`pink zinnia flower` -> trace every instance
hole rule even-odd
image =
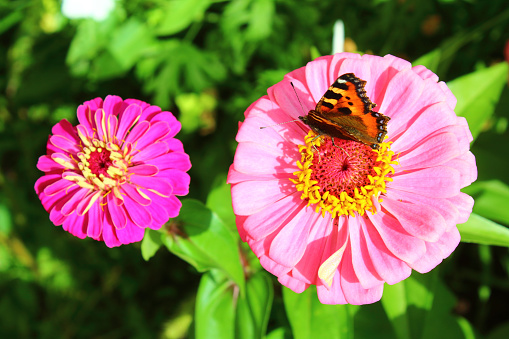
[[[472,137],[465,119],[454,115],[456,100],[444,82],[438,82],[438,77],[423,66],[412,67],[408,62],[390,55],[383,57],[341,53],[319,58],[290,73],[247,109],[236,139],[239,143],[227,180],[232,184],[233,209],[237,217],[237,226],[242,239],[247,241],[265,269],[277,276],[282,284],[298,293],[315,284],[320,302],[328,304],[371,304],[381,298],[384,283],[394,284],[408,277],[413,269],[422,273],[430,271],[455,249],[461,239],[456,224],[467,221],[472,209],[473,199],[459,190],[476,180],[477,173],[474,155],[468,150]],[[377,105],[373,110],[389,117],[387,137],[376,151],[359,142],[335,139],[335,147],[329,137],[317,138],[307,125],[300,122],[274,125],[296,119],[312,109],[339,75],[350,73],[367,82],[365,89],[369,98]],[[290,83],[294,85],[298,96],[304,107],[304,113]]]
[[[169,219],[178,215],[181,205],[176,195],[187,195],[191,178],[186,172],[192,166],[181,142],[173,137],[179,132],[181,125],[171,113],[141,101],[133,99],[122,100],[119,96],[107,96],[104,101],[100,98],[88,101],[78,107],[77,113],[80,124],[75,127],[65,119],[54,126],[47,144],[47,155],[39,157],[37,167],[46,174],[36,182],[35,189],[44,207],[50,214],[50,220],[56,225],[62,225],[65,230],[80,238],[90,237],[103,242],[109,247],[140,241],[144,237],[145,228],[158,229]]]

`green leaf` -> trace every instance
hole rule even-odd
[[[448,82],[448,86],[456,97],[458,101],[455,110],[458,115],[466,118],[473,136],[474,140],[482,130],[484,125],[491,117],[502,92],[503,86],[507,83],[508,65],[505,61],[495,65],[463,76]]]
[[[7,235],[9,234],[12,228],[12,219],[11,214],[9,210],[4,204],[0,204],[0,234]]]
[[[497,180],[493,180],[489,181],[485,181],[477,182],[463,189],[464,192],[474,197],[475,201],[473,212],[487,218],[509,225],[509,211],[506,207],[509,200],[509,186],[501,181]]]
[[[212,270],[202,276],[197,296],[195,317],[196,321],[195,333],[197,339],[204,338],[263,338],[265,333],[272,303],[273,296],[272,283],[266,272],[260,272],[247,279],[246,295],[242,295],[237,286],[220,271]]]
[[[188,199],[184,201],[178,218],[174,219],[169,222],[170,226],[169,234],[163,236],[162,240],[164,244],[171,252],[185,260],[201,272],[215,268],[219,269],[238,285],[243,293],[245,287],[244,280],[244,274],[239,255],[238,240],[222,221],[218,217],[218,216],[197,200]]]
[[[121,67],[123,71],[126,71],[133,67],[137,61],[155,45],[154,37],[152,35],[145,24],[134,18],[130,18],[130,19],[117,28],[114,32],[110,42],[107,46],[108,50],[113,56]]]
[[[220,175],[215,179],[212,190],[210,192],[207,198],[206,205],[209,208],[218,215],[225,224],[232,230],[236,232],[235,214],[233,212],[231,193],[231,189],[230,185],[226,183],[226,175]]]
[[[211,270],[202,276],[198,290],[197,295],[195,315],[195,336],[197,339],[220,338],[228,339],[235,338],[235,306],[239,293],[234,283],[218,270]]]
[[[509,229],[488,219],[474,213],[472,213],[469,219],[466,223],[458,225],[461,236],[461,240],[462,242],[509,247]]]
[[[430,273],[422,274],[415,272],[407,279],[395,285],[386,285],[381,302],[392,325],[398,339],[420,338],[424,339],[447,338],[465,338],[468,326],[464,324],[465,320],[454,316],[450,313],[455,304],[455,298],[438,279],[438,270],[436,269]]]
[[[147,261],[154,256],[157,251],[162,245],[161,233],[157,231],[147,228],[143,239],[141,245],[141,251],[143,259]]]
[[[351,305],[325,305],[320,303],[317,296],[315,287],[311,286],[304,292],[298,294],[283,286],[283,297],[286,311],[292,330],[295,339],[303,339],[310,338],[317,339],[322,338],[326,339],[341,338],[354,338],[353,321],[353,315],[358,307]]]
[[[440,58],[442,53],[440,48],[437,48],[420,57],[412,63],[413,66],[420,65],[424,66],[430,70],[436,73],[438,69],[440,62]]]
[[[263,338],[265,334],[271,310],[273,298],[273,287],[272,282],[268,275],[264,271],[260,271],[248,279],[246,283],[246,296],[240,296],[237,309],[236,330],[237,338]]]
[[[211,4],[211,0],[188,0],[184,1],[168,1],[162,7],[155,10],[151,13],[151,18],[159,21],[157,28],[157,35],[169,35],[174,34],[186,28],[195,21],[201,21],[205,12]]]

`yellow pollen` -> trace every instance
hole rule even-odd
[[[313,160],[317,152],[321,156],[317,151],[323,141],[319,138],[315,132],[310,131],[304,139],[306,145],[299,145],[299,151],[301,154],[301,159],[295,163],[300,170],[293,173],[295,177],[290,179],[298,191],[302,192],[301,199],[308,201],[308,207],[312,204],[316,204],[315,211],[324,217],[327,211],[333,218],[343,215],[349,215],[353,217],[357,215],[363,216],[367,211],[374,214],[378,212],[373,202],[375,198],[378,202],[382,202],[380,195],[386,192],[386,182],[390,182],[394,179],[388,176],[395,173],[392,165],[397,165],[398,161],[391,160],[395,153],[389,149],[392,142],[381,142],[378,150],[371,150],[377,153],[376,161],[372,168],[377,175],[367,175],[366,177],[370,184],[358,187],[353,187],[353,196],[342,190],[338,197],[328,191],[320,193],[321,189],[317,180],[312,180],[313,168]]]

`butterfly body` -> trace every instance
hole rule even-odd
[[[364,89],[366,82],[358,78],[352,73],[348,73],[340,76],[336,80],[329,88],[317,104],[315,109],[310,111],[306,116],[299,116],[299,119],[320,135],[325,135],[338,138],[357,141],[367,145],[374,149],[378,149],[380,144],[384,139],[387,132],[387,124],[390,118],[380,113],[371,110],[376,106],[368,97]]]

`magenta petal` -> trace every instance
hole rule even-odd
[[[136,226],[132,221],[128,220],[126,227],[125,227],[121,229],[117,229],[115,230],[117,237],[122,244],[127,244],[140,241],[142,240],[146,229]]]
[[[144,136],[139,139],[136,145],[138,149],[142,149],[149,145],[153,144],[166,136],[169,132],[169,124],[161,121],[150,124],[150,133],[145,134]]]
[[[128,196],[124,196],[124,202],[125,208],[129,217],[138,227],[145,228],[149,226],[152,222],[152,217],[145,208],[137,203]]]
[[[91,191],[87,189],[81,188],[79,188],[76,193],[74,193],[70,199],[66,202],[62,208],[61,213],[66,216],[71,214],[74,213],[78,205],[84,198],[87,194],[91,193]]]
[[[54,135],[50,137],[50,141],[53,145],[66,152],[70,152],[75,153],[82,151],[81,150],[76,142],[59,135]]]
[[[140,162],[144,162],[147,160],[153,159],[163,155],[169,152],[169,147],[167,143],[163,142],[159,142],[148,146],[143,149],[132,158],[131,161],[135,163]]]
[[[101,235],[103,226],[103,212],[100,205],[100,199],[91,206],[88,212],[89,220],[87,231],[87,235],[92,238],[98,240]]]
[[[87,237],[86,231],[88,222],[88,215],[82,216],[78,216],[75,212],[68,217],[66,219],[63,224],[62,228],[78,238],[83,239]]]
[[[141,107],[133,104],[127,107],[119,116],[119,123],[116,135],[116,139],[122,141],[126,140],[126,135],[129,129],[134,125],[141,114],[142,114]]]
[[[141,195],[137,188],[133,185],[126,183],[120,188],[120,191],[122,195],[127,195],[132,199],[138,204],[142,206],[146,206],[150,205],[151,201],[151,200],[146,198]]]
[[[157,167],[161,170],[168,169],[178,169],[183,171],[187,171],[191,168],[191,164],[189,156],[185,153],[177,152],[173,152],[171,153],[165,154],[156,158],[146,161],[147,164],[153,165]]]
[[[105,113],[109,116],[117,116],[123,111],[125,106],[128,106],[123,101],[121,97],[113,95],[108,95],[105,99],[103,105],[102,104]]]
[[[110,248],[119,246],[122,244],[119,240],[116,234],[116,230],[114,226],[111,218],[108,212],[105,209],[103,223],[103,228],[101,236],[106,245]]]
[[[76,143],[79,143],[79,139],[76,132],[76,128],[72,126],[70,122],[65,119],[63,119],[52,128],[52,134],[61,136]]]
[[[37,168],[42,171],[47,172],[61,170],[65,167],[55,162],[51,157],[52,156],[45,155],[38,158]]]
[[[150,130],[150,123],[146,121],[142,121],[142,122],[137,123],[130,131],[125,139],[125,143],[130,143],[134,144],[136,149],[140,149],[137,145],[138,141]]]
[[[116,229],[121,229],[125,227],[126,227],[127,221],[127,217],[123,205],[117,205],[114,198],[113,199],[113,194],[109,194],[107,197],[107,206],[108,210],[112,223]]]
[[[159,173],[159,169],[156,166],[143,164],[141,165],[140,165],[129,167],[129,173],[138,175],[139,176],[153,176]]]
[[[57,194],[71,187],[77,185],[73,182],[68,180],[62,179],[61,179],[47,186],[44,190],[44,194],[48,195],[49,196]]]
[[[290,181],[282,179],[284,180],[263,181],[265,182],[253,181],[248,181],[237,184],[232,187],[232,195],[233,207],[235,214],[242,215],[250,215],[260,211],[275,202],[297,191],[294,189],[288,192],[283,192],[281,188],[285,185]]]
[[[167,179],[160,177],[147,177],[134,175],[130,178],[132,183],[140,187],[152,190],[153,191],[162,196],[168,197],[173,194],[173,189],[171,185]]]
[[[172,194],[181,196],[189,194],[190,175],[178,169],[165,169],[160,171],[159,176],[163,177],[169,180],[170,185],[172,186],[173,190]]]

